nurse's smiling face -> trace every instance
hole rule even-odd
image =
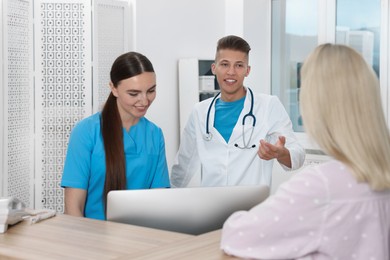
[[[113,94],[117,99],[117,104],[118,108],[122,121],[124,127],[128,130],[130,126],[131,126],[137,123],[141,117],[143,117],[154,100],[156,96],[156,76],[154,72],[143,72],[143,73],[130,78],[124,79],[118,83],[117,87],[114,87],[113,84],[110,84],[111,90]]]
[[[234,101],[239,99],[245,96],[245,91],[243,87],[245,77],[249,74],[250,70],[250,66],[248,64],[248,55],[244,52],[235,50],[227,49],[223,49],[218,51],[215,63],[212,64],[212,71],[216,76],[219,85],[221,90],[221,98],[225,101]]]

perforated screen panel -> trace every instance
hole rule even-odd
[[[0,181],[0,194],[6,196],[14,196],[25,202],[28,207],[53,209],[59,212],[64,212],[64,194],[60,185],[69,136],[76,122],[91,114],[94,106],[97,111],[105,101],[109,92],[108,84],[110,67],[116,57],[129,49],[128,36],[131,32],[130,14],[128,2],[113,0],[3,0],[1,16],[2,28],[1,54],[3,58],[1,79],[3,90],[0,94],[2,99],[1,110],[3,121],[1,127],[2,147],[1,158],[3,172]],[[94,18],[94,43],[92,44],[92,13]]]
[[[39,206],[63,212],[63,190],[60,185],[68,139],[74,124],[87,115],[91,114],[92,107],[91,100],[91,14],[90,1],[36,1],[35,6],[36,22],[37,26],[36,33],[36,69],[37,73],[36,84],[36,168],[37,176],[41,176],[38,181],[40,185],[37,190],[36,199]]]
[[[127,22],[128,18],[128,7],[124,2],[103,0],[99,0],[95,2],[94,17],[94,43],[94,75],[98,75],[94,79],[94,112],[101,110],[110,92],[109,86],[111,65],[118,56],[128,50],[127,40],[129,31],[130,24]]]
[[[5,78],[6,84],[4,84],[5,108],[4,123],[5,127],[4,132],[4,156],[6,157],[4,161],[4,171],[6,182],[5,196],[13,196],[18,198],[24,202],[29,208],[33,206],[34,177],[33,142],[34,123],[33,104],[33,86],[32,73],[33,69],[32,64],[33,59],[32,50],[32,6],[31,1],[17,0],[13,0],[6,3],[5,30],[4,36],[6,40],[4,44],[4,59]]]

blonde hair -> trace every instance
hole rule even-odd
[[[344,45],[324,44],[317,47],[314,51],[305,61],[301,71],[301,78],[302,82],[300,95],[301,109],[304,125],[308,133],[326,153],[349,166],[352,170],[355,177],[359,182],[367,182],[373,190],[384,190],[390,188],[390,136],[385,119],[381,102],[379,81],[374,71],[354,49]]]

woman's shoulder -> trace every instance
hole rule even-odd
[[[314,167],[314,174],[320,175],[324,177],[328,182],[332,180],[336,180],[336,182],[340,182],[340,180],[344,180],[346,181],[351,179],[355,179],[349,167],[345,164],[344,163],[337,160],[332,159],[328,161],[315,166]]]
[[[101,114],[102,113],[98,112],[94,114],[86,117],[77,122],[74,127],[73,131],[77,131],[77,132],[81,131],[85,131],[87,132],[97,130],[101,129],[100,128],[100,122]]]
[[[333,159],[329,161],[315,166],[309,167],[302,170],[302,177],[313,182],[321,183],[326,189],[329,194],[330,198],[335,200],[344,198],[345,199],[355,197],[353,198],[363,197],[371,191],[370,187],[367,183],[363,182],[359,182],[354,175],[352,169],[342,162]]]
[[[333,176],[338,176],[340,172],[345,170],[346,166],[342,163],[336,160],[332,159],[329,159],[331,160],[315,165],[313,165],[307,166],[298,172],[297,176],[311,176],[311,178],[322,179],[326,179],[333,178]]]

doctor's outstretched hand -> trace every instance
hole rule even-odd
[[[284,165],[289,168],[291,168],[292,167],[290,154],[289,149],[285,148],[286,138],[283,136],[279,136],[277,141],[274,145],[264,140],[260,140],[260,145],[257,153],[260,158],[264,160],[266,160],[277,159],[279,163],[283,164]]]

